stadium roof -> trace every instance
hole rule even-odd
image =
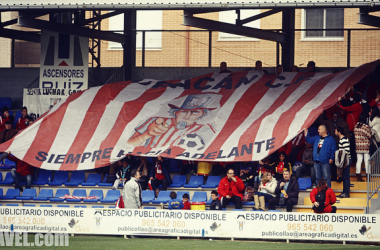
[[[248,8],[306,8],[310,7],[314,8],[318,7],[325,8],[343,7],[345,8],[376,7],[380,6],[380,0],[284,0],[237,0],[226,1],[204,0],[122,0],[124,1],[116,0],[83,0],[79,1],[63,0],[0,0],[0,11],[8,10],[12,11],[27,10],[73,10],[114,9],[178,9],[201,8],[221,8],[225,9]]]

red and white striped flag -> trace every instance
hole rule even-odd
[[[57,104],[34,123],[11,140],[0,145],[0,151],[10,151],[18,158],[36,167],[53,170],[79,170],[99,168],[123,158],[127,153],[146,156],[159,156],[188,160],[217,161],[249,161],[262,159],[270,154],[292,139],[304,128],[310,126],[323,110],[331,106],[352,86],[363,78],[380,63],[379,60],[339,73],[300,73],[286,72],[279,76],[268,76],[259,71],[224,73],[213,73],[186,80],[161,81],[149,79],[136,82],[122,82],[96,87],[74,94]]]

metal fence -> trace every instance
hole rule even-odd
[[[378,209],[380,209],[380,203],[378,197],[375,197],[378,192],[380,188],[380,148],[378,148],[378,150],[370,157],[368,167],[369,168],[367,172],[367,207],[366,212],[367,214],[372,213],[373,213]]]

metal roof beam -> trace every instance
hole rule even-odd
[[[242,25],[259,19],[275,14],[279,12],[283,11],[283,9],[273,9],[268,11],[267,11],[251,17],[241,20],[237,19],[236,22],[237,25]]]
[[[195,17],[184,15],[184,25],[189,26],[222,32],[250,37],[267,40],[279,42],[283,43],[287,41],[287,36],[284,34],[271,31],[264,30],[247,27],[216,21]]]
[[[101,39],[102,40],[112,41],[120,43],[124,43],[126,40],[125,36],[120,34],[104,31],[94,30],[82,27],[75,25],[71,25],[56,23],[23,17],[19,17],[18,21],[18,25],[31,28],[38,29],[43,29],[58,32],[81,36],[85,37]]]
[[[13,39],[22,40],[31,42],[40,43],[41,41],[41,35],[37,33],[33,32],[28,32],[16,30],[0,28],[0,37],[8,38]]]
[[[4,27],[15,24],[17,23],[18,19],[16,18],[17,19],[8,20],[10,21],[2,22],[0,25],[0,27]]]
[[[380,27],[380,17],[370,15],[362,13],[359,13],[359,24],[367,25],[375,27]]]
[[[114,11],[107,13],[100,16],[88,19],[85,20],[79,23],[79,25],[86,25],[90,23],[98,21],[114,16],[118,15],[123,13],[123,11]]]

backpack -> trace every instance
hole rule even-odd
[[[316,208],[313,204],[313,210],[316,212],[323,212],[323,211],[325,207],[326,194],[326,190],[322,190],[322,188],[317,194],[315,197],[316,198],[316,202],[320,203],[319,204],[319,206],[317,207]]]
[[[245,189],[243,198],[243,202],[247,202],[252,201],[254,200],[253,196],[255,192],[255,189],[251,186],[247,186]]]
[[[117,200],[115,206],[115,208],[118,208],[116,209],[121,208],[125,208],[125,207],[124,203],[123,198],[121,195]]]

